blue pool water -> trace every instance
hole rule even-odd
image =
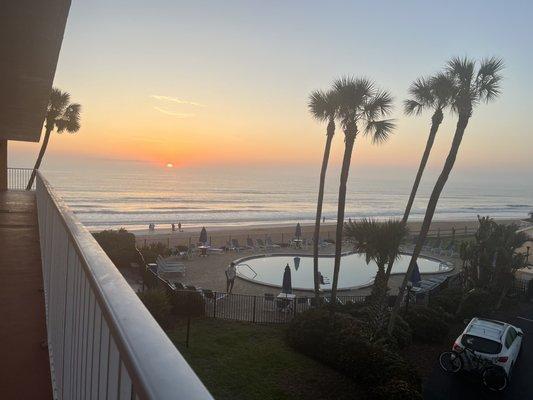
[[[286,265],[290,265],[293,288],[304,289],[312,289],[314,285],[313,280],[313,257],[304,255],[271,255],[245,259],[238,262],[237,267],[238,276],[259,283],[277,286],[281,287],[284,270]],[[364,255],[355,253],[342,256],[339,278],[339,288],[353,288],[371,284],[377,271],[377,265],[371,261],[367,266]],[[418,263],[421,273],[437,273],[450,271],[453,267],[435,259],[419,258]],[[334,257],[322,256],[319,260],[319,269],[327,282],[332,281]],[[401,273],[406,271],[410,260],[410,255],[401,255],[394,265],[392,273]],[[327,290],[331,288],[331,284],[327,283],[320,288]]]

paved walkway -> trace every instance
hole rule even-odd
[[[0,356],[0,398],[5,399],[52,399],[52,393],[47,349],[41,346],[41,342],[46,339],[44,300],[42,290],[42,276],[35,196],[33,192],[14,191],[0,192]]]

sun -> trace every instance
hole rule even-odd
[[[174,164],[170,162],[168,162],[167,164],[166,162],[166,167],[169,168],[173,168],[174,166]]]

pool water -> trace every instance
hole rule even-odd
[[[314,285],[313,278],[313,256],[301,255],[268,255],[238,260],[236,268],[238,276],[259,283],[277,286],[281,287],[284,270],[286,265],[290,266],[293,289],[313,289]],[[342,256],[338,288],[353,288],[371,284],[377,271],[377,265],[373,262],[367,263],[363,254],[352,253]],[[420,273],[438,273],[450,271],[454,268],[438,260],[419,257],[418,262]],[[334,257],[322,256],[319,259],[319,270],[322,274],[326,283],[320,287],[326,290],[331,288],[331,282],[333,278]],[[403,253],[394,264],[392,273],[401,273],[407,270],[411,256]]]

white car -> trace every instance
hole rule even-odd
[[[460,352],[466,347],[473,351],[477,356],[489,361],[498,366],[502,367],[510,378],[512,370],[520,351],[522,342],[523,331],[519,328],[506,323],[494,320],[478,318],[473,318],[466,327],[462,334],[458,337],[453,345],[453,350]],[[464,368],[468,369],[467,363]]]

